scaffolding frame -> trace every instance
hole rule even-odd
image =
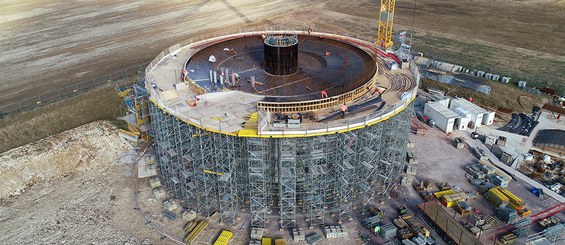
[[[267,173],[267,164],[266,162],[268,158],[267,143],[265,139],[255,138],[247,140],[247,158],[249,178],[250,207],[251,221],[251,227],[265,228],[268,200],[269,200],[267,191],[268,186]]]
[[[297,138],[245,138],[213,133],[188,124],[150,104],[151,123],[155,136],[155,151],[161,177],[165,186],[176,197],[207,218],[218,211],[222,223],[229,226],[236,224],[239,214],[244,210],[250,214],[250,227],[265,228],[270,217],[277,217],[280,229],[297,226],[297,217],[304,216],[310,228],[336,222],[327,216],[334,214],[338,222],[345,222],[351,219],[358,208],[363,211],[385,199],[403,169],[409,134],[412,105],[388,120],[358,130],[321,136]],[[269,216],[274,211],[277,216]]]
[[[296,146],[294,140],[278,139],[276,141],[278,175],[279,205],[279,209],[280,218],[279,222],[280,228],[290,228],[295,227],[296,217],[295,219],[296,209]]]

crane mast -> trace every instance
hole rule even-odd
[[[391,49],[393,45],[392,37],[393,31],[393,26],[394,12],[395,4],[396,0],[380,0],[379,15],[378,28],[377,39],[376,43],[386,49]]]

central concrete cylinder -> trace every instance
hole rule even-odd
[[[274,75],[285,75],[292,74],[298,71],[298,41],[296,36],[270,36],[264,39],[264,64],[263,69],[268,73]]]

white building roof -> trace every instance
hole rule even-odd
[[[459,115],[444,105],[440,103],[436,102],[426,103],[426,107],[428,107],[432,110],[436,111],[437,112],[446,118],[450,119],[451,118],[458,118],[459,116]]]
[[[488,112],[488,111],[469,101],[465,99],[461,98],[456,98],[451,101],[451,107],[463,107],[461,108],[475,115],[478,114],[483,114]]]

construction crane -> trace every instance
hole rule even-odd
[[[376,43],[387,50],[392,48],[393,46],[392,36],[393,32],[393,24],[395,4],[396,0],[380,0],[379,14],[378,27],[377,39]]]

